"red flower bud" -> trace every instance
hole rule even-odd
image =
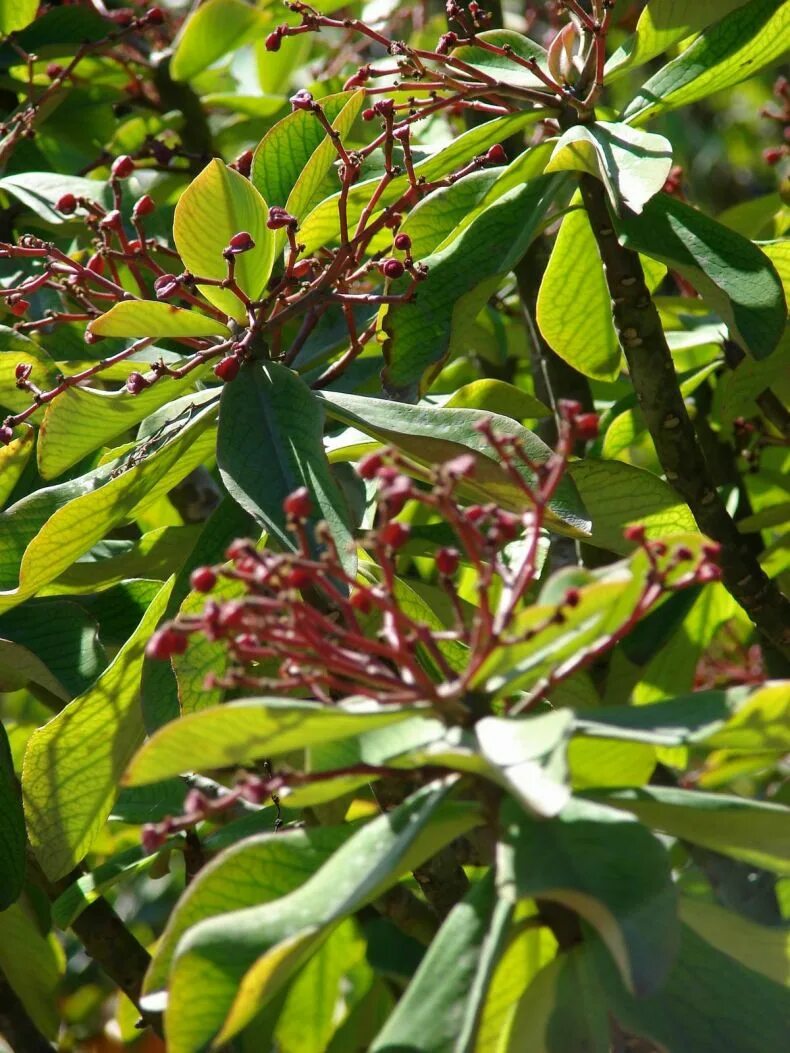
[[[15,366],[15,378],[17,382],[23,382],[28,380],[32,372],[33,367],[31,363],[21,362]]]
[[[381,273],[387,278],[392,280],[400,278],[404,273],[405,269],[403,263],[399,260],[394,258],[390,258],[383,261],[379,266]]]
[[[61,76],[64,72],[64,67],[56,63],[49,63],[46,68],[46,73],[49,78],[53,80]]]
[[[10,306],[11,313],[18,317],[23,316],[30,306],[30,302],[23,298],[19,298],[13,302]]]
[[[148,215],[154,212],[156,207],[154,201],[147,193],[137,200],[133,208],[132,215],[135,220]]]
[[[352,90],[356,88],[361,87],[366,83],[369,78],[371,67],[367,65],[359,68],[355,74],[348,78],[343,87],[344,91]]]
[[[575,400],[565,399],[559,399],[557,402],[557,408],[561,418],[569,422],[573,422],[577,416],[583,412],[583,408],[581,403]]]
[[[460,559],[459,552],[453,548],[440,548],[436,554],[436,564],[439,574],[446,577],[452,576],[456,571],[458,567]]]
[[[283,503],[283,509],[288,517],[297,520],[307,520],[311,514],[313,505],[308,489],[303,486],[294,491],[286,497]]]
[[[579,414],[575,419],[574,423],[577,437],[583,441],[590,441],[596,439],[599,433],[599,419],[598,414],[591,412]]]
[[[154,283],[154,290],[157,300],[168,300],[178,292],[179,286],[178,278],[173,274],[160,274]]]
[[[207,593],[213,589],[217,581],[217,576],[214,570],[206,566],[195,568],[190,577],[190,583],[193,590],[203,593]]]
[[[312,257],[297,261],[294,265],[291,273],[293,278],[298,280],[311,278],[315,261]]]
[[[382,467],[384,462],[382,456],[378,453],[370,453],[362,458],[358,464],[357,471],[361,478],[368,480],[375,478]]]
[[[384,221],[385,226],[390,229],[397,229],[403,221],[403,217],[401,213],[395,212],[386,217]]]
[[[403,546],[408,540],[410,535],[410,528],[407,524],[395,521],[391,521],[382,527],[379,535],[382,543],[394,550],[396,550]]]
[[[394,240],[394,246],[396,250],[408,252],[411,249],[412,243],[410,236],[404,233],[399,233]]]
[[[145,378],[140,372],[131,372],[127,378],[126,383],[126,388],[130,395],[136,395],[149,386],[151,382]]]
[[[485,156],[486,161],[491,164],[498,165],[504,165],[508,163],[507,155],[502,145],[500,144],[493,144],[488,150]]]
[[[240,369],[240,360],[234,355],[228,355],[220,360],[214,367],[213,371],[216,376],[224,382],[230,382],[234,380],[238,374]]]
[[[303,567],[293,567],[284,577],[284,585],[288,588],[294,588],[299,589],[304,587],[310,583],[313,577],[311,573]]]
[[[371,610],[372,605],[372,601],[369,590],[360,587],[354,590],[349,597],[349,603],[353,609],[365,614]]]
[[[465,518],[473,524],[476,524],[482,520],[487,514],[485,507],[478,504],[470,506],[465,510]]]
[[[375,117],[375,111],[371,108],[367,108],[363,110],[361,115],[363,120],[367,122],[372,121]]]
[[[146,648],[146,653],[149,658],[164,660],[176,655],[185,653],[187,646],[187,639],[185,635],[168,626],[156,631],[150,639]]]
[[[158,6],[150,7],[144,16],[149,25],[159,25],[163,24],[165,17],[164,12]]]
[[[101,276],[104,272],[105,268],[104,258],[98,253],[94,253],[89,259],[86,264],[86,269]]]
[[[289,98],[293,110],[304,110],[309,111],[315,108],[315,103],[312,94],[305,89],[301,89]]]
[[[265,37],[265,49],[270,52],[275,52],[279,50],[281,46],[282,36],[282,32],[279,27]]]
[[[252,150],[246,150],[237,157],[232,166],[242,175],[246,178],[249,178],[254,154]]]
[[[436,54],[444,55],[457,45],[458,37],[456,33],[452,32],[448,32],[440,36],[436,49]]]
[[[8,446],[13,440],[13,429],[7,425],[2,425],[0,428],[0,444]]]
[[[228,256],[235,256],[251,250],[255,247],[255,243],[250,234],[246,230],[233,235],[224,254]]]
[[[269,210],[267,222],[267,227],[273,230],[284,229],[289,227],[296,228],[297,224],[297,219],[284,208],[279,206],[271,206]]]
[[[65,193],[56,201],[55,206],[56,210],[66,215],[72,214],[77,209],[77,200],[74,194],[70,193]]]
[[[374,114],[385,117],[391,116],[394,112],[395,103],[393,99],[389,98],[385,98],[378,101],[373,105]]]
[[[115,179],[124,179],[129,177],[135,170],[135,164],[131,157],[127,155],[120,155],[113,163],[111,167],[111,176]]]
[[[114,209],[106,213],[107,214],[99,221],[99,228],[107,230],[120,230],[122,227],[122,219],[120,211],[116,209]]]
[[[633,524],[626,527],[623,532],[623,536],[627,540],[640,545],[644,543],[646,538],[646,531],[644,526],[640,524]]]
[[[580,593],[578,588],[570,588],[566,590],[563,602],[567,607],[575,608],[580,603]]]
[[[693,553],[691,549],[686,546],[680,546],[674,551],[675,559],[679,562],[687,562],[693,558]]]

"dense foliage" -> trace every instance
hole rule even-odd
[[[0,0],[0,1049],[268,1053],[610,1053],[770,1053],[785,1046],[788,1022],[790,583],[790,346],[786,317],[790,87],[775,73],[790,44],[790,7],[782,0],[553,0],[542,3],[214,0],[126,6],[100,0]]]

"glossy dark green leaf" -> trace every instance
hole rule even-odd
[[[641,997],[660,989],[672,965],[678,946],[677,900],[667,851],[648,829],[637,822],[622,823],[616,809],[598,806],[590,807],[591,802],[573,798],[556,818],[545,820],[532,819],[510,800],[502,806],[503,836],[498,855],[498,880],[501,894],[513,898],[534,897],[555,900],[579,914],[597,930],[613,958],[627,988]]]
[[[345,499],[330,471],[323,446],[324,406],[297,375],[278,363],[256,362],[243,369],[236,382],[226,385],[221,398],[217,458],[223,481],[232,497],[246,510],[287,550],[296,550],[295,536],[287,530],[283,501],[291,492],[304,485],[309,490],[314,509],[307,530],[320,519],[327,522],[340,555],[349,567],[353,567],[353,553],[349,552],[351,536]]]
[[[485,997],[493,968],[503,943],[513,906],[498,899],[492,872],[488,873],[449,914],[392,1014],[370,1048],[372,1053],[461,1053],[474,1048],[475,1022]],[[481,966],[486,970],[481,977]]]
[[[755,244],[683,202],[662,193],[651,199],[640,216],[630,215],[615,221],[622,244],[659,260],[688,279],[707,303],[729,326],[733,336],[757,359],[765,358],[775,349],[784,332],[787,311],[781,281],[772,262]]]

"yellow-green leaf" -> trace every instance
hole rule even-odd
[[[681,919],[710,945],[756,972],[761,974],[786,988],[790,979],[790,930],[785,926],[770,927],[758,924],[743,916],[713,903],[681,897],[679,906]]]
[[[63,953],[53,935],[44,936],[36,919],[20,902],[0,912],[0,970],[39,1030],[54,1041],[61,1019],[56,1000],[63,969]]]
[[[228,337],[228,329],[222,322],[196,311],[187,310],[164,302],[141,300],[126,300],[115,305],[107,312],[88,324],[87,330],[95,336],[114,337],[192,338],[218,335]]]
[[[252,299],[257,298],[265,287],[272,269],[274,257],[274,233],[267,228],[267,204],[250,182],[218,159],[213,159],[184,191],[175,209],[173,230],[176,246],[187,269],[197,276],[221,280],[227,277],[227,264],[222,254],[236,233],[249,232],[255,247],[236,257],[235,277],[240,288]],[[212,286],[199,286],[201,292],[213,304],[238,321],[245,321],[246,315],[241,301],[228,290]]]
[[[239,47],[259,31],[263,30],[270,20],[270,16],[253,5],[237,0],[210,0],[191,12],[181,31],[171,63],[171,77],[177,81],[186,81],[197,75],[225,54]]]
[[[27,27],[34,19],[39,6],[38,0],[0,0],[0,36],[4,36]]]
[[[35,431],[28,425],[6,446],[0,446],[0,509],[4,506],[12,492],[31,456],[35,443]]]

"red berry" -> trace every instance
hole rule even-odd
[[[382,467],[384,462],[382,456],[378,453],[370,453],[362,458],[358,465],[357,471],[361,478],[368,480],[375,478]]]
[[[0,428],[0,444],[7,445],[13,441],[13,429],[7,425],[2,425]]]
[[[126,383],[126,388],[130,395],[136,395],[149,386],[150,382],[139,372],[131,372],[127,378]]]
[[[206,566],[195,568],[190,577],[190,583],[193,590],[203,593],[207,593],[213,589],[217,581],[217,576],[214,570]]]
[[[223,358],[214,366],[213,371],[216,376],[224,382],[229,382],[234,380],[238,374],[240,369],[240,360],[234,355],[230,355]]]
[[[404,273],[405,269],[403,263],[399,260],[394,258],[390,258],[385,260],[379,265],[381,273],[387,278],[393,280],[400,278]]]
[[[395,521],[390,521],[381,528],[379,536],[383,544],[395,550],[401,547],[408,541],[410,534],[410,527],[406,524]]]
[[[113,163],[111,167],[111,176],[116,179],[124,179],[129,177],[135,170],[135,164],[132,158],[127,155],[120,155]]]
[[[287,496],[283,502],[283,508],[287,516],[293,519],[300,520],[304,520],[308,519],[312,511],[312,501],[308,489],[303,486],[294,491]]]
[[[480,522],[487,514],[485,507],[478,504],[470,506],[465,510],[465,518],[473,524]]]
[[[646,538],[646,530],[644,526],[640,524],[633,524],[626,527],[623,532],[623,535],[626,540],[642,545]]]
[[[507,164],[508,160],[506,152],[501,144],[493,144],[488,150],[485,156],[486,161],[491,164],[498,165],[503,165]]]
[[[436,564],[438,572],[443,576],[448,577],[453,575],[458,568],[460,557],[459,553],[455,548],[440,548],[436,554]]]
[[[155,294],[158,299],[168,299],[177,293],[179,289],[179,280],[175,275],[169,274],[162,274],[154,282],[154,290]]]
[[[315,105],[313,97],[311,93],[305,89],[301,89],[289,98],[293,110],[304,110],[308,111],[313,109]]]
[[[375,111],[371,108],[367,108],[363,110],[361,115],[363,120],[367,122],[372,121],[375,117]]]
[[[241,254],[255,248],[255,243],[250,234],[246,230],[233,235],[231,238],[227,248],[224,254],[233,256]]]
[[[69,193],[65,193],[56,201],[55,206],[56,210],[67,215],[71,214],[77,209],[77,200],[74,194]]]
[[[299,589],[304,587],[312,581],[313,576],[308,570],[302,567],[293,567],[284,577],[284,585],[289,588],[295,588]]]
[[[137,200],[133,208],[132,215],[135,220],[148,215],[154,212],[156,207],[154,201],[147,193]]]
[[[185,653],[187,646],[187,639],[185,635],[168,626],[156,631],[149,641],[146,650],[148,657],[161,660],[168,659],[174,655]]]
[[[276,30],[267,35],[265,39],[265,46],[267,51],[271,52],[275,52],[279,50],[281,46],[282,34],[280,30],[276,28]]]
[[[61,76],[64,72],[64,67],[56,63],[49,63],[46,68],[46,73],[49,78],[53,80]]]
[[[594,440],[599,435],[599,419],[597,414],[593,412],[579,414],[575,419],[575,428],[577,437],[581,440],[586,441]]]
[[[158,6],[154,6],[149,8],[144,16],[146,21],[151,25],[159,25],[163,24],[165,17],[164,12]]]
[[[412,243],[410,236],[405,233],[399,233],[394,240],[394,247],[400,251],[408,251],[411,249]]]
[[[566,592],[563,601],[565,605],[573,608],[579,605],[580,599],[580,593],[578,588],[569,588]]]
[[[269,210],[267,222],[267,227],[272,230],[283,229],[290,227],[296,228],[297,224],[297,219],[284,208],[279,206],[271,206]]]
[[[23,298],[19,298],[14,302],[10,306],[11,313],[18,317],[23,316],[30,306],[30,302]]]

